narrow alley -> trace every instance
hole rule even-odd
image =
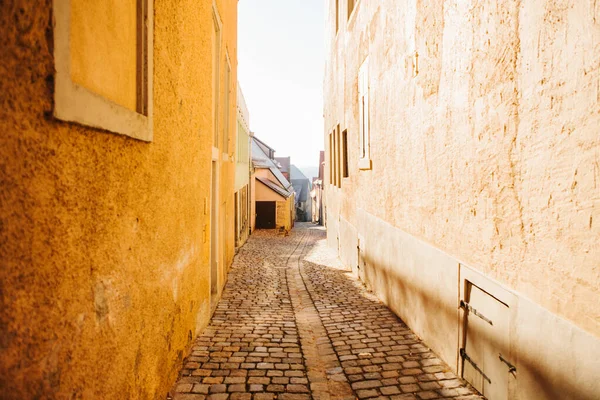
[[[600,0],[464,1],[436,0],[199,0],[195,1],[115,0],[6,0],[0,14],[0,268],[0,400],[371,400],[375,399],[600,400]]]
[[[342,266],[333,250],[326,246],[324,228],[308,223],[299,223],[286,237],[273,230],[255,232],[234,260],[225,289],[208,328],[198,337],[170,395],[173,400],[251,400],[364,399],[368,398],[415,399],[480,399],[466,382],[458,378],[414,333]]]

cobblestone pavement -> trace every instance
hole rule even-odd
[[[456,377],[444,363],[386,307],[364,288],[349,272],[344,270],[332,251],[325,246],[325,230],[310,224],[298,224],[288,236],[282,236],[273,231],[256,231],[235,258],[225,290],[209,326],[196,340],[169,398],[176,400],[311,400],[342,400],[374,398],[401,400],[449,399],[481,399],[468,384]]]

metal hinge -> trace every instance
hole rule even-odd
[[[516,367],[502,356],[502,354],[499,354],[499,359],[509,367],[509,373],[516,373]]]
[[[472,367],[480,373],[486,381],[487,380],[491,385],[492,381],[491,380],[479,367],[467,354],[464,348],[460,348],[460,355],[463,360],[464,360],[463,363],[464,365],[464,361],[468,361],[472,366]],[[464,371],[464,366],[463,369]]]
[[[460,307],[473,314],[480,318],[491,325],[493,325],[492,320],[491,320],[483,315],[465,301],[461,300],[460,303]]]

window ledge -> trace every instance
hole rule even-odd
[[[359,160],[359,169],[362,170],[371,170],[372,168],[372,164],[371,159],[364,158]]]
[[[147,105],[147,116],[117,104],[98,94],[74,82],[71,77],[71,51],[70,46],[71,24],[71,0],[53,0],[54,32],[54,54],[55,72],[54,105],[53,114],[56,119],[80,124],[128,136],[142,141],[151,142],[153,138],[153,13],[153,2],[149,1],[147,13],[148,39],[147,45],[148,57],[146,90],[148,94]]]
[[[152,116],[145,116],[110,101],[71,81],[69,75],[57,72],[56,79],[54,117],[60,120],[74,122],[83,125],[106,130],[144,141],[151,142],[153,138]]]

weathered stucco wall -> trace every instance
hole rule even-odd
[[[600,3],[588,1],[473,2],[396,2],[391,0],[380,2],[360,1],[349,23],[342,22],[339,35],[328,31],[330,53],[326,68],[326,133],[339,123],[349,131],[350,177],[343,182],[344,197],[340,204],[343,215],[355,225],[358,207],[453,255],[599,337],[600,333],[599,279],[600,239],[600,193],[599,140],[600,34]],[[358,68],[368,53],[370,59],[371,143],[373,170],[358,171]],[[330,28],[335,18],[335,2],[329,2]]]
[[[52,2],[8,1],[0,15],[0,125],[0,277],[0,386],[5,398],[114,398],[163,399],[174,379],[192,338],[207,324],[209,316],[209,273],[210,207],[210,181],[212,129],[211,31],[213,18],[212,2],[155,2],[154,57],[154,140],[149,143],[53,119]],[[230,45],[235,41],[236,0],[218,1]],[[235,118],[235,96],[232,96],[231,116]],[[226,172],[233,178],[233,168]]]
[[[339,123],[341,131],[348,129],[349,177],[342,179],[341,188],[326,186],[328,240],[347,263],[451,365],[458,366],[456,328],[453,322],[461,281],[455,276],[460,263],[480,272],[486,281],[495,280],[518,298],[511,312],[511,350],[519,360],[518,398],[593,398],[599,390],[593,371],[597,371],[600,336],[600,247],[600,224],[599,156],[600,92],[600,5],[593,1],[423,1],[360,1],[347,22],[346,2],[341,2],[339,33],[335,33],[336,1],[328,1],[327,57],[325,79],[325,138],[328,178],[331,166],[328,135]],[[359,170],[359,127],[358,80],[359,66],[369,56],[370,141],[372,170]],[[454,262],[436,262],[437,253]],[[423,275],[431,277],[431,286],[421,280]],[[442,320],[432,320],[441,311]],[[551,331],[551,341],[542,338]],[[539,343],[532,345],[537,331]]]

